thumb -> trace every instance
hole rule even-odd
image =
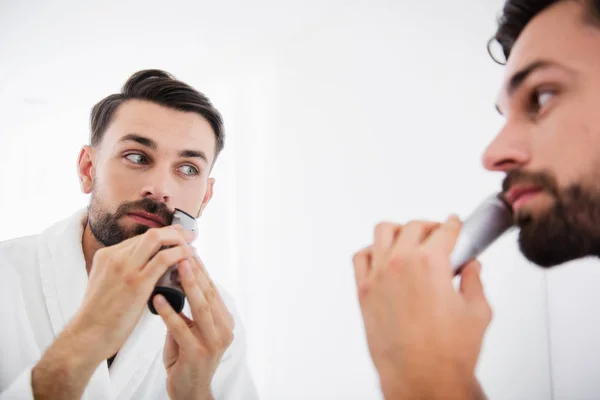
[[[464,267],[461,273],[460,292],[468,303],[482,301],[486,301],[482,282],[480,278],[481,265],[477,260],[473,260]]]

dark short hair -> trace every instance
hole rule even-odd
[[[525,28],[537,15],[551,6],[564,0],[507,0],[504,5],[501,15],[498,20],[498,28],[496,34],[492,37],[488,43],[488,51],[494,60],[502,64],[509,58],[512,49],[519,36]],[[600,25],[600,0],[568,0],[571,1],[583,1],[586,6],[585,21]],[[491,45],[495,42],[501,44],[504,60],[498,60],[491,50]]]
[[[106,130],[112,121],[120,105],[129,100],[145,100],[166,107],[180,111],[197,113],[206,119],[211,125],[216,137],[215,159],[224,147],[225,133],[224,135],[222,116],[206,96],[185,83],[178,80],[170,74],[164,71],[155,69],[149,69],[136,72],[129,78],[123,86],[120,93],[109,95],[94,106],[91,112],[91,134],[90,141],[92,146],[97,146],[101,141]]]

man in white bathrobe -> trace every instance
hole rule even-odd
[[[209,174],[224,142],[221,116],[206,97],[163,71],[149,70],[136,73],[125,84],[121,93],[108,96],[93,108],[91,118],[91,142],[80,151],[78,169],[82,191],[92,195],[89,206],[40,234],[0,243],[0,302],[2,306],[0,336],[0,399],[237,399],[252,400],[258,398],[246,363],[244,334],[232,301],[222,289],[214,284],[191,245],[195,235],[169,225],[176,207],[198,218],[212,197],[214,180]],[[187,300],[183,313],[176,313],[161,295],[152,299],[159,316],[149,312],[148,300],[159,277],[172,265],[176,265]]]

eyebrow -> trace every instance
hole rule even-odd
[[[564,68],[556,63],[551,61],[545,60],[538,60],[532,62],[517,72],[510,78],[509,83],[507,89],[507,93],[510,98],[523,84],[529,76],[537,70],[546,69],[551,67],[555,67]],[[502,115],[501,109],[497,103],[495,106],[497,111]]]
[[[152,140],[148,138],[141,136],[137,134],[128,134],[121,138],[119,142],[123,142],[132,141],[154,150],[158,149],[157,148],[157,144]]]
[[[158,147],[157,143],[151,139],[145,137],[138,134],[131,133],[121,138],[119,142],[125,142],[132,141],[137,143],[152,150],[156,151]],[[179,152],[178,156],[182,158],[199,158],[208,163],[208,159],[206,155],[203,151],[199,150],[193,150],[187,149]]]

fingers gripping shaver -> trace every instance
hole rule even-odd
[[[499,195],[492,195],[484,200],[464,221],[455,246],[450,258],[453,269],[456,274],[460,273],[463,266],[469,261],[477,257],[499,237],[513,226],[513,215],[510,207],[501,199]]]
[[[148,307],[152,313],[157,314],[153,304],[153,299],[155,295],[160,294],[164,297],[174,310],[178,313],[182,311],[185,301],[185,294],[180,282],[179,274],[177,269],[177,265],[173,265],[160,277],[152,293],[148,302]],[[197,232],[197,223],[194,217],[179,209],[175,209],[175,211],[171,225],[180,225],[187,231]],[[169,247],[163,247],[162,250]]]

